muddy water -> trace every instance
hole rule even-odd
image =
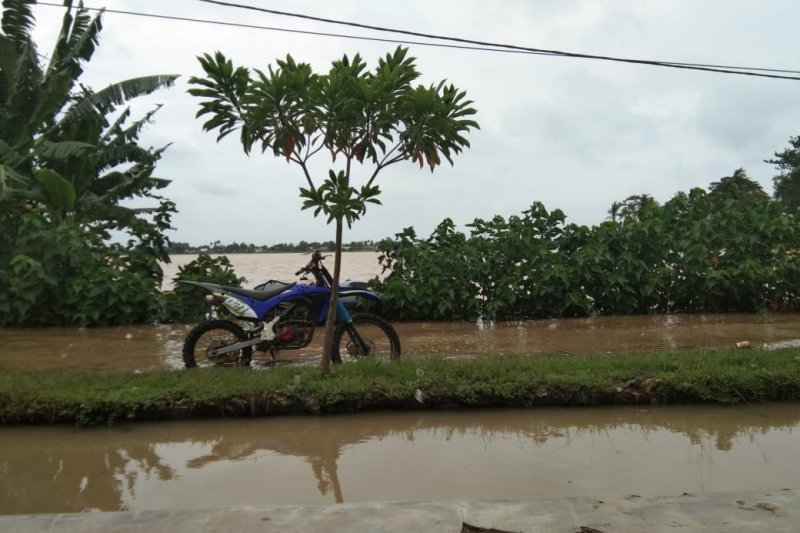
[[[295,272],[308,263],[311,256],[307,253],[270,253],[268,254],[225,254],[237,274],[246,278],[245,287],[251,287],[268,280],[291,281],[296,279]],[[341,279],[349,279],[359,281],[366,281],[381,274],[382,268],[378,264],[378,252],[343,252],[342,259],[342,270]],[[185,265],[198,256],[190,254],[172,256],[169,264],[161,264],[164,272],[164,289],[169,290],[173,286],[171,281],[178,272],[179,268]],[[329,258],[325,262],[332,273],[333,270],[333,258],[331,253]],[[211,256],[216,257],[218,253]]]
[[[753,346],[786,344],[800,346],[800,314],[740,315],[681,315],[613,317],[485,323],[396,323],[405,357],[432,355],[467,357],[491,354],[549,354],[556,353],[601,354],[641,350],[669,351],[726,347],[745,340]],[[140,326],[85,329],[42,328],[38,329],[0,329],[0,369],[33,369],[54,368],[92,370],[147,371],[182,368],[181,345],[191,326],[180,325]],[[238,273],[249,279],[245,286],[252,286],[268,279],[295,280],[294,272],[308,261],[308,254],[283,253],[279,254],[232,254],[228,256]],[[381,273],[375,252],[350,252],[343,255],[343,278],[365,280]],[[321,352],[321,332],[319,329],[313,343],[302,351],[287,351],[281,354],[281,360],[314,362]],[[174,256],[172,263],[165,266],[165,279],[171,279],[180,267],[196,256]]]
[[[435,323],[423,322],[395,324],[401,339],[404,357],[435,355],[463,357],[500,354],[517,355],[571,353],[592,355],[641,350],[654,351],[676,351],[690,349],[709,349],[732,346],[741,341],[747,341],[753,346],[800,346],[800,314],[747,315],[728,314],[724,315],[679,315],[611,317],[488,323]],[[181,325],[161,325],[84,329],[46,328],[36,329],[0,329],[0,369],[38,369],[51,368],[106,371],[147,371],[182,368],[181,345],[191,326]],[[318,329],[313,343],[303,351],[284,351],[279,358],[284,361],[314,361],[321,353],[322,330]]]
[[[128,425],[86,430],[63,427],[4,427],[0,432],[0,514],[24,513],[199,508],[239,505],[322,503],[387,500],[520,499],[578,496],[680,494],[684,492],[768,490],[799,486],[800,408],[797,404],[764,404],[753,407],[686,406],[639,409],[608,408],[402,413],[376,413],[320,418],[307,417]]]

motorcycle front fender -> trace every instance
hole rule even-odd
[[[346,309],[350,310],[355,308],[359,299],[363,299],[374,302],[382,302],[383,300],[380,296],[368,289],[360,289],[362,288],[355,289],[347,287],[340,288],[339,296]]]

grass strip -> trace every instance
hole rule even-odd
[[[209,369],[138,374],[124,373],[77,373],[56,371],[11,371],[0,374],[0,423],[74,423],[80,425],[107,424],[122,420],[182,419],[204,417],[259,416],[282,414],[351,412],[368,409],[411,409],[453,407],[531,406],[709,402],[729,403],[800,400],[800,352],[795,349],[772,351],[748,349],[678,353],[637,353],[609,356],[483,357],[475,359],[410,358],[394,363],[367,361],[334,367],[331,376],[322,376],[317,368],[285,366],[264,371],[241,369]]]

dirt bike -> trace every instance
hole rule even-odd
[[[254,350],[268,353],[274,363],[281,350],[305,348],[312,342],[316,326],[325,324],[330,298],[332,277],[321,261],[326,257],[316,250],[307,265],[296,272],[304,281],[310,273],[314,279],[311,283],[285,283],[272,280],[257,286],[251,290],[203,282],[181,281],[208,291],[206,299],[212,307],[205,320],[193,328],[186,337],[183,348],[183,360],[187,368],[202,366],[249,366]],[[361,312],[350,314],[349,310],[360,298],[378,303],[382,299],[363,283],[344,283],[340,286],[337,307],[337,321],[333,336],[332,362],[336,363],[368,357],[394,359],[400,358],[400,340],[392,325],[376,314]]]

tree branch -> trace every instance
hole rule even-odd
[[[377,176],[380,171],[385,167],[405,159],[403,155],[398,155],[391,159],[388,159],[390,155],[394,152],[400,147],[401,143],[399,142],[388,151],[381,162],[377,164],[375,171],[373,172],[366,185],[367,188],[369,188],[374,180]]]
[[[312,192],[316,194],[317,190],[313,183],[312,179],[309,172],[305,161],[297,161],[301,167],[303,171]]]

